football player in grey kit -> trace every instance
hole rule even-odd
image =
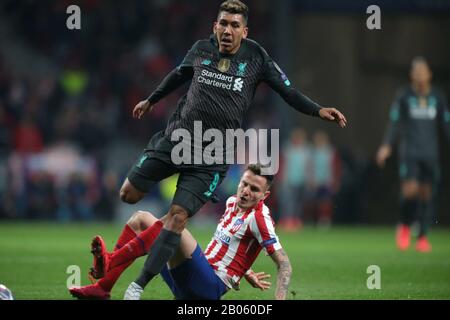
[[[420,226],[415,250],[422,252],[431,252],[431,245],[427,237],[428,232],[433,216],[433,198],[434,188],[440,176],[438,126],[442,126],[449,144],[450,142],[450,115],[444,94],[438,89],[431,85],[432,73],[426,60],[420,56],[412,60],[410,76],[412,85],[399,90],[390,110],[390,123],[383,142],[377,153],[377,164],[382,168],[387,158],[391,155],[393,145],[398,138],[399,142],[399,171],[401,182],[401,208],[400,223],[398,227],[396,236],[397,246],[400,250],[405,250],[410,246],[411,231],[410,226],[417,218]]]
[[[154,135],[136,163],[131,169],[120,191],[121,200],[130,204],[140,201],[151,188],[160,181],[176,173],[180,174],[172,204],[164,219],[165,223],[161,231],[155,228],[153,235],[153,226],[148,229],[149,236],[157,237],[151,249],[141,274],[132,285],[141,291],[153,277],[159,273],[177,249],[180,242],[180,235],[189,219],[208,201],[214,199],[215,190],[225,176],[229,164],[182,163],[176,165],[171,157],[174,146],[172,139],[174,132],[188,132],[195,137],[194,130],[196,121],[201,121],[203,130],[213,129],[222,133],[225,138],[225,130],[241,128],[243,118],[252,101],[258,84],[264,82],[277,92],[292,107],[303,114],[334,122],[343,127],[347,124],[343,114],[336,109],[321,107],[293,87],[285,74],[258,43],[247,38],[248,30],[247,25],[248,7],[239,0],[229,0],[221,4],[216,22],[213,27],[214,34],[207,39],[197,41],[188,52],[181,64],[167,75],[155,91],[145,100],[138,103],[133,110],[133,116],[139,119],[151,111],[156,103],[186,82],[191,82],[188,91],[179,101],[176,110],[169,119],[166,129]],[[103,269],[100,273],[108,271],[108,257],[98,253],[98,259]]]

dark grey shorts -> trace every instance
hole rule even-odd
[[[440,177],[440,168],[438,160],[430,159],[420,159],[404,158],[400,160],[399,173],[401,180],[415,180],[421,183],[435,183],[439,181]]]
[[[140,191],[146,193],[156,184],[162,180],[179,172],[179,177],[177,183],[177,188],[172,203],[183,207],[191,217],[209,200],[217,201],[215,193],[216,189],[224,179],[229,165],[175,165],[171,159],[171,151],[173,146],[169,140],[164,136],[163,132],[157,132],[151,139],[147,147],[141,154],[137,161],[132,167],[128,173],[128,179],[133,186]]]

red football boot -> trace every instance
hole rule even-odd
[[[69,289],[70,293],[75,297],[79,299],[98,300],[105,300],[110,299],[110,292],[106,291],[97,283],[96,284],[78,287],[73,287]]]
[[[432,247],[430,243],[426,237],[425,236],[421,236],[417,241],[416,245],[416,249],[418,252],[427,253],[431,251]]]
[[[398,249],[403,251],[409,248],[410,242],[411,231],[409,226],[405,225],[400,225],[398,228],[396,237],[396,241]]]
[[[108,253],[105,243],[101,236],[95,236],[91,244],[91,252],[94,257],[93,267],[89,273],[89,277],[92,282],[94,282],[94,279],[99,279],[104,277],[106,273],[109,269],[110,253]]]

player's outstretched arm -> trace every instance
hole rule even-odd
[[[292,272],[292,268],[289,259],[287,255],[283,249],[279,249],[274,252],[271,256],[272,260],[274,261],[277,266],[278,271],[276,287],[275,294],[275,300],[285,300],[287,296],[288,288],[290,281]]]
[[[341,128],[345,127],[347,123],[347,121],[344,115],[338,110],[336,108],[322,107],[319,111],[319,115],[322,119],[338,123]]]
[[[270,57],[266,56],[265,70],[263,73],[262,79],[286,101],[291,107],[300,112],[312,116],[319,117],[325,120],[338,123],[342,128],[346,126],[347,121],[344,115],[338,110],[336,108],[322,107],[317,103],[313,101],[292,86],[291,83],[285,74],[275,62],[270,59]]]
[[[151,111],[156,103],[171,93],[182,85],[188,81],[192,80],[194,72],[193,67],[193,63],[196,57],[195,53],[195,49],[198,45],[199,41],[194,44],[194,45],[189,51],[180,65],[171,71],[162,81],[156,89],[147,99],[138,103],[135,107],[133,111],[133,117],[140,119],[147,112]]]
[[[271,275],[264,272],[254,272],[253,270],[249,269],[244,276],[246,280],[252,287],[261,289],[262,290],[266,290],[270,288],[271,284],[270,282],[265,280],[266,279],[270,278]]]

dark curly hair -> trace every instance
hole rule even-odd
[[[219,16],[221,12],[227,12],[233,14],[239,14],[243,16],[244,20],[244,21],[247,25],[249,9],[248,8],[244,3],[238,0],[227,0],[221,4],[219,10],[218,14]]]

